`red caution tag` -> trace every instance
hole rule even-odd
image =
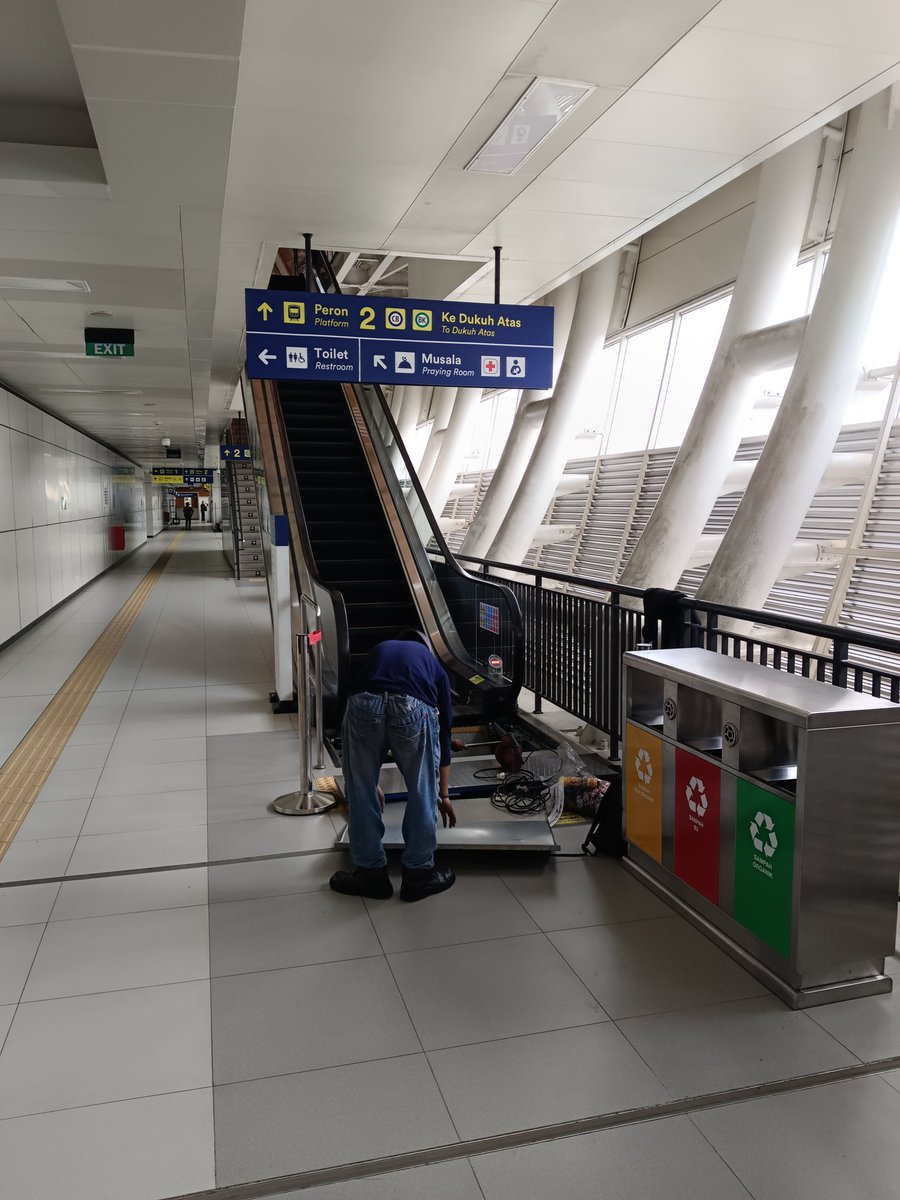
[[[308,635],[308,641],[310,645],[314,645],[322,641],[322,630],[316,630],[310,632]]]

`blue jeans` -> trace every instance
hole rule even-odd
[[[344,784],[349,810],[349,834],[351,857],[355,866],[369,869],[385,866],[386,858],[383,843],[384,826],[377,791],[380,769],[389,748],[405,782],[408,795],[402,831],[405,846],[401,863],[410,870],[433,867],[438,806],[437,776],[440,760],[438,711],[412,696],[365,692],[349,697],[342,730]]]

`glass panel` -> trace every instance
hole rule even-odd
[[[606,452],[613,454],[646,449],[659,395],[672,327],[672,319],[630,337],[626,341],[625,358],[614,413],[612,427]]]
[[[662,414],[654,441],[654,447],[675,447],[681,444],[699,399],[730,303],[730,295],[684,314],[681,319],[670,377]]]

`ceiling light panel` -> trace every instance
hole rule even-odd
[[[596,89],[590,84],[538,77],[530,84],[517,103],[466,167],[470,171],[506,175],[513,174],[546,139]]]
[[[87,293],[91,290],[87,280],[51,279],[10,276],[0,276],[0,289],[64,292],[78,292]]]

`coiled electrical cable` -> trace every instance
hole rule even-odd
[[[492,806],[515,815],[545,814],[554,797],[554,790],[562,764],[561,757],[557,754],[557,768],[545,777],[540,777],[525,766],[520,770],[507,773],[501,779],[499,769],[489,768],[475,774],[479,777],[484,778],[498,777],[498,785],[491,799]],[[526,763],[532,758],[530,754]]]

